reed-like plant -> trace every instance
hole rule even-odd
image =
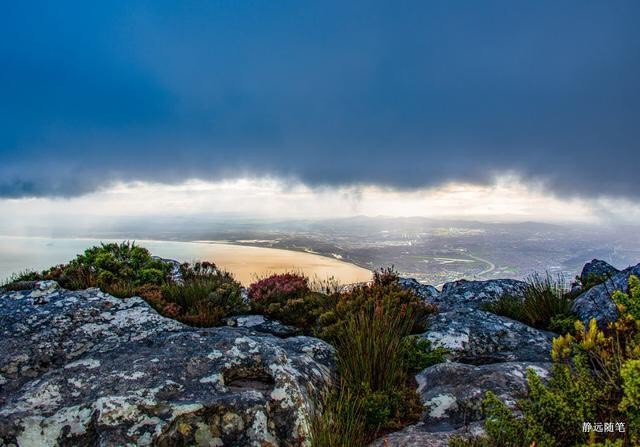
[[[537,273],[530,276],[527,281],[527,286],[525,290],[525,296],[522,305],[522,315],[525,322],[532,326],[545,329],[549,328],[553,319],[561,315],[570,314],[571,300],[568,296],[568,292],[564,278],[561,275],[553,277],[548,271],[544,276]]]
[[[315,404],[315,410],[312,414],[310,423],[311,447],[353,447],[366,445],[367,439],[365,415],[362,397],[355,394],[346,387],[340,386],[337,390],[326,394]]]
[[[338,367],[345,384],[353,389],[364,387],[371,391],[388,390],[398,386],[406,381],[406,373],[404,369],[404,359],[402,355],[403,340],[405,336],[409,335],[414,322],[414,318],[409,307],[392,309],[384,306],[380,303],[376,303],[369,309],[364,309],[345,321],[339,336],[336,340]]]

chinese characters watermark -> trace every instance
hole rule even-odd
[[[583,432],[588,433],[592,432],[601,433],[612,433],[617,432],[622,433],[626,431],[625,423],[621,422],[583,422],[582,428]]]

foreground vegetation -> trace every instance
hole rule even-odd
[[[428,343],[410,335],[425,331],[426,317],[436,309],[426,304],[412,292],[400,286],[397,274],[390,269],[374,273],[372,284],[358,286],[348,291],[326,294],[311,290],[306,278],[295,274],[276,275],[256,282],[249,288],[249,296],[254,310],[284,322],[302,328],[305,332],[323,339],[336,346],[338,369],[340,378],[338,386],[318,402],[318,410],[312,421],[312,445],[317,446],[353,446],[364,445],[385,432],[397,429],[417,420],[423,412],[412,373],[444,360],[444,350],[432,350]]]
[[[528,397],[518,402],[518,408],[523,417],[517,417],[493,393],[487,393],[484,403],[487,437],[465,441],[461,439],[455,440],[449,445],[457,447],[527,447],[533,445],[539,447],[572,446],[640,446],[640,279],[631,275],[628,295],[616,290],[612,297],[619,310],[619,319],[603,329],[598,328],[595,320],[591,320],[588,326],[577,320],[571,332],[554,339],[552,352],[553,368],[551,376],[546,385],[532,370],[528,372],[527,380],[529,389]]]

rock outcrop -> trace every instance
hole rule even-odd
[[[34,290],[14,291],[0,296],[0,445],[40,446],[59,445],[187,445],[289,446],[302,445],[308,440],[308,414],[312,407],[312,398],[331,384],[335,373],[334,349],[323,341],[308,337],[280,338],[258,330],[260,326],[195,329],[159,315],[140,298],[119,299],[94,289],[73,292],[58,288],[55,282],[39,282]]]
[[[612,277],[620,271],[603,260],[594,259],[583,266],[580,276],[580,280],[583,285],[587,284],[591,281],[599,279],[606,279]]]
[[[433,286],[420,283],[416,279],[412,278],[402,278],[398,281],[403,287],[411,290],[418,296],[428,303],[432,303],[437,296],[441,293]]]
[[[463,308],[479,308],[486,304],[492,303],[504,296],[509,296],[523,298],[526,287],[526,283],[522,281],[510,279],[494,279],[485,281],[473,281],[461,280],[445,283],[441,292],[438,296],[434,298],[433,303],[438,305],[440,311]]]
[[[616,306],[611,297],[617,289],[627,294],[629,277],[632,275],[640,276],[640,264],[637,265],[618,272],[600,284],[596,285],[582,293],[574,301],[571,309],[586,325],[592,318],[596,319],[599,325],[603,326],[617,318],[618,314]]]
[[[512,408],[517,400],[526,396],[526,369],[531,368],[543,378],[548,375],[552,339],[555,334],[530,327],[520,322],[482,310],[483,306],[505,296],[524,298],[526,282],[507,280],[469,281],[461,280],[445,284],[441,293],[429,297],[428,302],[437,304],[440,312],[430,317],[427,331],[421,336],[431,342],[433,346],[447,349],[449,362],[432,366],[417,374],[418,389],[424,409],[421,422],[384,436],[373,443],[370,447],[403,447],[446,447],[451,438],[479,436],[483,433],[481,405],[486,391],[491,391]]]
[[[424,370],[415,377],[419,385],[418,391],[425,408],[423,419],[424,427],[431,431],[454,430],[461,428],[473,422],[482,420],[481,405],[487,391],[491,391],[511,408],[515,408],[516,401],[526,396],[527,391],[526,380],[526,369],[532,369],[543,379],[549,376],[550,363],[508,362],[477,366],[453,362],[448,362],[435,365]]]
[[[430,317],[427,331],[421,336],[431,342],[433,346],[446,348],[450,352],[449,358],[454,361],[475,364],[484,364],[511,361],[531,361],[536,362],[548,360],[554,334],[530,327],[520,322],[482,310],[472,308],[466,309],[459,309],[441,312]]]

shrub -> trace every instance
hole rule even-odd
[[[417,420],[422,410],[417,393],[406,363],[408,344],[403,341],[414,326],[417,318],[409,307],[397,307],[379,302],[372,307],[350,315],[335,335],[338,368],[345,391],[361,400],[365,419],[365,427],[369,436],[373,437],[381,431],[396,429],[410,422]]]
[[[214,263],[207,261],[200,262],[196,262],[192,264],[188,263],[184,263],[180,265],[180,272],[183,280],[187,281],[204,277],[208,277],[214,275],[218,272],[218,268]]]
[[[276,274],[260,280],[252,284],[249,289],[249,298],[258,305],[262,303],[283,302],[290,298],[300,297],[309,291],[308,280],[305,276],[294,273],[286,273],[282,274]]]
[[[219,325],[222,318],[248,310],[248,306],[243,302],[240,284],[228,273],[215,269],[206,274],[201,272],[194,275],[187,275],[188,279],[181,283],[170,282],[162,285],[160,291],[161,299],[155,302],[156,308],[165,315],[190,325],[202,327]]]
[[[523,301],[521,298],[508,295],[504,295],[495,301],[487,303],[481,307],[482,309],[495,314],[505,316],[518,321],[524,321],[523,308]]]
[[[597,274],[592,272],[588,274],[583,283],[578,276],[577,280],[581,281],[582,290],[587,290],[593,287],[602,283],[611,277],[610,275],[604,274]]]
[[[414,317],[410,311],[387,307],[380,303],[371,308],[351,316],[345,321],[338,334],[335,343],[338,353],[337,357],[342,379],[350,386],[357,387],[363,384],[372,391],[391,389],[399,383],[403,381],[406,375],[404,371],[404,360],[402,356],[403,338],[408,335],[414,322]]]
[[[386,309],[394,309],[399,312],[406,312],[411,315],[412,325],[408,332],[412,334],[424,332],[428,315],[436,312],[436,306],[427,304],[411,290],[403,287],[399,284],[397,273],[390,269],[374,272],[373,284],[356,286],[351,290],[334,296],[335,305],[327,310],[321,315],[319,323],[320,328],[317,335],[321,338],[331,341],[337,338],[340,330],[353,315],[357,315],[362,312],[369,312],[376,306],[381,306]]]
[[[160,260],[153,259],[147,249],[135,245],[135,243],[125,242],[122,243],[105,243],[90,248],[67,264],[54,267],[44,272],[42,276],[46,279],[56,279],[63,287],[73,290],[91,287],[99,287],[108,292],[123,297],[135,295],[136,288],[146,284],[154,284],[158,285],[164,282],[171,266]]]
[[[540,328],[548,328],[554,316],[570,314],[571,301],[566,295],[567,291],[565,285],[564,279],[560,276],[554,278],[548,272],[543,276],[536,273],[529,277],[522,306],[522,311],[525,321],[532,326]]]
[[[12,274],[9,278],[0,285],[0,290],[11,291],[15,291],[29,289],[33,287],[33,282],[43,279],[42,275],[34,271],[30,270],[26,270],[16,274]]]
[[[376,273],[371,284],[356,287],[347,292],[325,295],[325,305],[315,308],[323,312],[317,322],[316,333],[336,345],[338,369],[341,379],[339,388],[334,391],[331,403],[340,402],[342,415],[333,410],[321,417],[315,416],[312,420],[313,445],[334,445],[338,446],[364,445],[383,433],[398,429],[419,419],[423,409],[416,391],[415,381],[411,373],[444,360],[445,351],[438,349],[433,350],[427,340],[408,336],[414,332],[424,330],[426,316],[436,309],[426,304],[411,291],[404,289],[398,282],[398,276],[391,268]]]
[[[251,285],[249,289],[249,296],[253,310],[258,313],[263,314],[287,324],[295,326],[310,334],[316,332],[321,315],[334,307],[336,300],[336,295],[328,295],[310,290],[307,277],[294,273],[284,273],[264,278]]]

